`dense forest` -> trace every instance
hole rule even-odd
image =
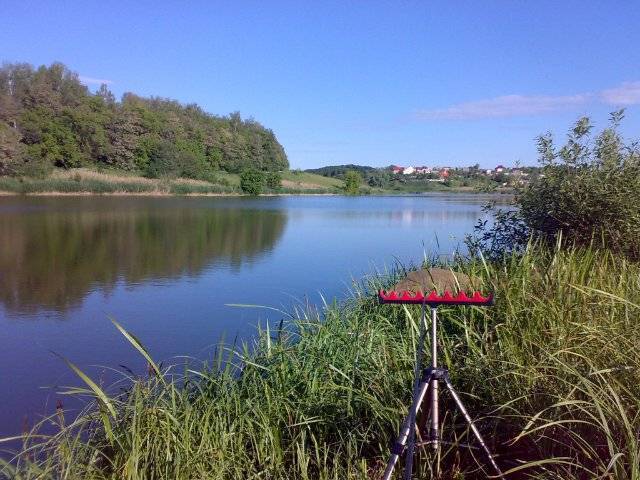
[[[81,82],[78,75],[59,62],[49,66],[33,67],[27,64],[4,64],[0,70],[0,175],[44,176],[56,167],[67,168],[87,166],[111,168],[138,172],[148,177],[184,177],[208,180],[216,171],[239,172],[248,168],[266,171],[288,169],[288,158],[273,132],[252,119],[242,119],[238,112],[223,116],[209,114],[194,104],[183,105],[176,101],[157,97],[145,98],[126,92],[119,102],[104,84],[94,94]]]

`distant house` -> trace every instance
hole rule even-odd
[[[440,178],[444,179],[445,178],[449,177],[449,168],[442,168],[439,172]]]
[[[499,165],[495,168],[495,172],[497,173],[501,173],[505,171],[507,169],[504,166],[500,165]]]
[[[418,166],[420,167],[415,167],[415,173],[418,174],[430,174],[432,170],[431,169],[431,168],[424,166]]]
[[[404,167],[400,166],[392,165],[392,173],[394,174],[398,174],[403,173],[404,169]]]
[[[402,173],[405,175],[410,175],[415,173],[416,171],[417,170],[413,167],[412,166],[404,168]]]

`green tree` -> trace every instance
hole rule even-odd
[[[264,173],[256,169],[247,169],[242,172],[240,176],[240,185],[243,192],[252,195],[259,195],[262,191],[264,187],[265,183],[265,177]]]
[[[148,163],[145,170],[145,176],[151,178],[155,178],[179,176],[181,172],[176,161],[178,154],[177,149],[173,143],[165,140],[159,140],[150,144],[148,154]]]
[[[0,175],[7,175],[15,172],[15,159],[17,158],[18,154],[20,135],[16,129],[0,123]]]
[[[353,170],[349,170],[345,172],[344,179],[344,189],[347,194],[352,195],[357,195],[360,189],[360,185],[362,182],[362,177],[357,171]]]
[[[269,189],[276,190],[280,188],[282,180],[282,175],[278,172],[267,172],[265,176],[266,185]]]

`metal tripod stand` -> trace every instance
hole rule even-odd
[[[428,442],[436,451],[440,448],[441,442],[439,428],[439,382],[443,381],[452,397],[489,460],[498,477],[504,478],[503,474],[452,384],[447,369],[437,366],[437,305],[430,305],[431,317],[431,365],[422,371],[422,360],[426,334],[426,301],[423,301],[420,328],[412,403],[407,417],[403,423],[399,437],[394,445],[383,476],[383,480],[390,480],[394,469],[401,455],[406,454],[404,480],[411,480],[413,472],[413,460],[415,448],[416,420],[417,414],[428,392],[430,393],[430,429]]]

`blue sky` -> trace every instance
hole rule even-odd
[[[496,1],[488,2],[376,1],[176,1],[122,2],[1,0],[0,61],[23,61],[38,65],[60,60],[79,74],[92,89],[103,79],[117,96],[127,91],[198,103],[209,112],[223,114],[238,110],[272,128],[285,148],[293,168],[310,168],[322,165],[352,163],[380,166],[392,164],[462,165],[533,164],[536,158],[534,136],[549,129],[561,137],[579,115],[589,114],[598,128],[605,126],[609,111],[624,106],[628,109],[623,131],[628,138],[640,138],[640,1]]]

